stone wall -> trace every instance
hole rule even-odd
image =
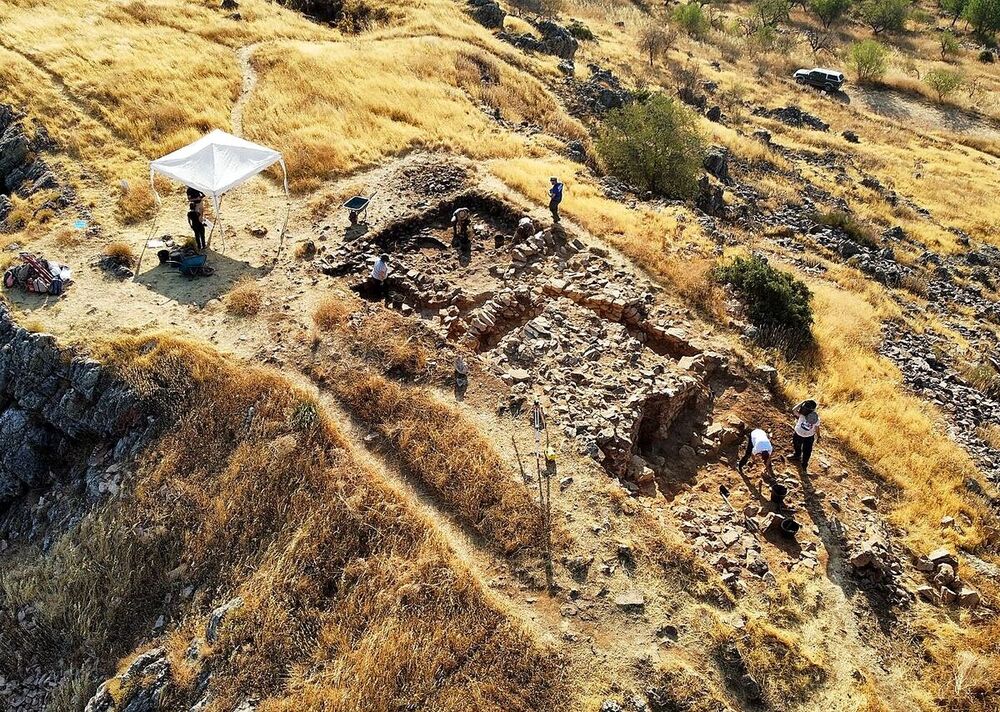
[[[96,472],[106,473],[109,462],[125,459],[133,453],[155,421],[156,406],[141,398],[99,363],[58,344],[53,336],[28,332],[16,324],[7,308],[0,303],[0,511],[27,490],[44,486],[59,478],[71,475],[84,478],[96,489],[101,486],[96,477]]]

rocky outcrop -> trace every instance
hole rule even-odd
[[[0,104],[0,193],[8,194],[14,193],[22,197],[26,197],[42,190],[58,188],[58,182],[50,169],[38,154],[53,147],[53,142],[42,126],[35,126],[33,138],[25,129],[24,122],[19,114],[10,105]]]
[[[519,48],[528,51],[557,56],[565,60],[573,60],[579,45],[578,40],[564,27],[550,20],[539,20],[534,24],[541,37],[536,37],[527,33],[518,35],[505,32],[498,33],[500,38]]]
[[[829,129],[829,125],[817,117],[806,112],[797,106],[792,106],[769,109],[763,107],[759,107],[752,112],[756,116],[762,116],[774,119],[790,126],[799,127],[807,127],[815,130],[826,131]]]
[[[41,487],[69,473],[72,467],[89,460],[97,464],[124,459],[134,451],[150,424],[148,419],[156,409],[145,402],[101,364],[61,347],[52,335],[31,333],[18,326],[7,309],[0,304],[0,454],[0,509],[30,488]],[[96,487],[88,468],[73,471]]]

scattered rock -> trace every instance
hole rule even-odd
[[[850,143],[857,144],[861,142],[858,136],[854,131],[846,130],[841,133],[843,138]]]
[[[768,109],[764,107],[759,107],[752,112],[757,116],[763,116],[774,119],[791,126],[798,127],[805,126],[814,130],[825,131],[829,130],[829,125],[818,118],[802,110],[798,106],[792,105],[791,106]]]

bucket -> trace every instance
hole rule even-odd
[[[783,485],[776,483],[770,484],[771,492],[771,502],[780,508],[784,503],[784,499],[788,493],[788,488]]]
[[[792,519],[784,519],[780,524],[781,531],[789,536],[793,536],[800,530],[801,526],[799,523]]]

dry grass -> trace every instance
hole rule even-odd
[[[263,290],[259,284],[250,277],[244,277],[239,280],[228,293],[225,298],[225,306],[227,313],[240,317],[252,317],[258,315],[263,307]]]
[[[409,708],[449,711],[563,709],[573,706],[559,676],[559,661],[548,655],[496,607],[430,529],[370,468],[348,455],[342,436],[313,401],[270,372],[234,365],[195,343],[162,337],[127,337],[98,347],[96,355],[111,362],[136,390],[158,400],[170,388],[170,426],[139,462],[129,496],[92,515],[45,553],[4,574],[3,583],[16,602],[29,594],[51,629],[74,635],[74,641],[124,657],[163,607],[164,593],[192,584],[199,592],[193,608],[175,595],[167,611],[174,620],[197,615],[222,601],[202,597],[241,595],[245,605],[228,620],[219,642],[207,651],[217,704],[229,709],[251,693],[269,710],[335,709],[355,712]],[[165,574],[182,563],[186,567],[177,581]],[[172,648],[187,643],[185,634],[169,638]],[[190,680],[190,671],[177,671],[180,685]]]
[[[155,199],[151,188],[145,181],[136,183],[129,183],[127,187],[120,192],[117,202],[117,216],[122,224],[129,225],[142,222],[152,217],[156,207]]]
[[[323,331],[331,331],[345,324],[346,320],[353,310],[353,306],[344,296],[330,296],[322,299],[313,312],[312,318],[316,327]]]
[[[132,267],[136,261],[136,256],[132,246],[124,242],[113,242],[106,245],[102,250],[102,255],[117,264],[126,267]]]
[[[425,387],[400,385],[374,373],[352,369],[353,373],[331,374],[328,385],[358,419],[381,436],[399,459],[404,470],[428,487],[467,524],[483,535],[492,545],[505,554],[535,548],[540,541],[539,514],[526,487],[514,479],[490,442],[453,406],[445,404]]]
[[[476,47],[454,41],[424,38],[412,38],[377,42],[316,44],[284,43],[262,47],[254,57],[262,79],[247,108],[248,116],[256,117],[248,129],[254,138],[283,148],[293,182],[300,188],[316,187],[321,177],[349,172],[387,156],[398,155],[415,148],[446,149],[481,159],[524,155],[527,150],[524,139],[501,128],[476,106],[480,104],[499,111],[507,120],[518,124],[525,121],[540,125],[550,133],[578,139],[586,134],[581,124],[569,118],[538,80]],[[368,81],[373,74],[381,77],[379,82]]]

